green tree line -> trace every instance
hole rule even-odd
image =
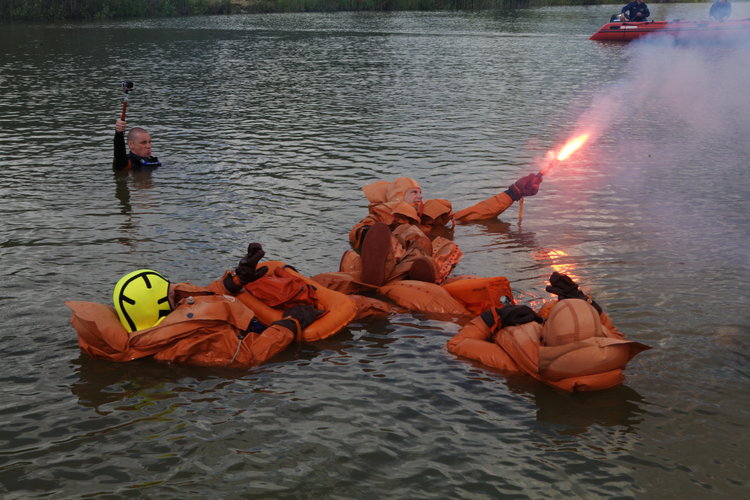
[[[606,3],[618,3],[611,0],[0,0],[0,21],[59,21],[123,19],[128,18],[244,13],[295,12],[322,12],[368,10],[381,11],[430,10],[472,10],[522,8],[536,6],[563,5],[586,5]],[[648,3],[667,2],[671,0],[652,0]],[[694,0],[680,0],[689,2]]]
[[[608,0],[253,0],[243,3],[247,4],[246,10],[254,12],[306,12],[347,11],[365,10],[384,11],[473,10],[508,8],[520,8],[532,6],[553,5],[588,5],[606,2]]]
[[[0,5],[0,19],[6,21],[46,21],[69,20],[97,20],[142,17],[161,17],[232,13],[232,0],[1,0]]]

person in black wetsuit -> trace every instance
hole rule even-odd
[[[125,172],[132,171],[136,172],[151,171],[157,168],[161,165],[157,157],[152,156],[152,148],[151,137],[148,131],[139,127],[135,127],[130,130],[127,137],[128,147],[130,151],[126,153],[125,138],[126,121],[118,119],[115,126],[113,170],[117,172]]]
[[[635,0],[630,2],[621,9],[620,21],[640,22],[647,21],[647,19],[650,15],[650,12],[644,0]]]
[[[710,8],[709,14],[712,19],[722,22],[726,19],[731,15],[731,3],[727,0],[717,0],[713,2]]]

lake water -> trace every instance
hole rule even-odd
[[[749,236],[750,50],[745,46],[675,46],[669,43],[605,44],[587,40],[618,5],[489,12],[288,14],[153,20],[71,25],[4,25],[0,31],[0,194],[2,369],[0,376],[0,493],[3,498],[572,498],[739,498],[750,487]],[[408,314],[354,323],[331,339],[294,348],[259,368],[241,372],[161,365],[148,360],[112,364],[81,355],[63,300],[108,301],[116,278],[137,267],[156,268],[174,280],[206,284],[237,263],[249,241],[261,241],[271,259],[287,261],[308,276],[337,268],[349,228],[367,212],[361,185],[405,175],[419,179],[427,197],[449,198],[457,209],[501,191],[519,177],[538,170],[545,155],[582,130],[592,135],[587,145],[548,174],[538,195],[526,200],[521,223],[515,205],[494,221],[457,226],[454,236],[466,255],[456,272],[509,278],[521,302],[537,305],[549,299],[544,282],[555,268],[571,273],[590,291],[628,337],[654,347],[629,363],[625,386],[593,394],[563,394],[524,377],[509,377],[447,353],[444,343],[461,328],[457,320]],[[151,178],[116,179],[111,172],[112,135],[125,77],[135,82],[128,109],[128,124],[148,127],[163,165]],[[706,19],[708,4],[653,5],[654,19]],[[750,16],[748,3],[734,3],[735,17]]]

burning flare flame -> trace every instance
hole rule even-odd
[[[545,174],[560,162],[566,159],[583,145],[588,139],[590,135],[589,133],[585,133],[568,141],[559,151],[555,157],[553,152],[548,152],[548,159],[547,164],[539,173],[544,176]]]
[[[590,135],[586,133],[579,136],[571,140],[561,149],[556,158],[558,161],[562,161],[569,157],[571,154],[577,150],[585,143],[589,136]]]

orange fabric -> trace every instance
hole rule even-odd
[[[442,284],[443,286],[451,295],[462,303],[472,314],[477,315],[491,307],[502,307],[501,297],[505,296],[513,303],[513,295],[509,280],[504,277],[491,277],[489,278],[469,278],[453,280],[449,283]]]
[[[403,309],[424,312],[447,312],[458,315],[477,315],[492,306],[499,307],[501,303],[501,297],[505,296],[514,301],[509,281],[503,277],[486,278],[467,275],[452,278],[444,284],[438,286],[434,284],[408,280],[406,285],[400,286],[402,275],[395,274],[390,276],[386,284],[379,288],[358,281],[359,271],[354,272],[332,272],[316,275],[312,279],[326,287],[348,295],[356,301],[358,294],[375,293],[394,302]],[[357,304],[357,318],[364,314],[362,305]],[[405,259],[403,266],[407,271],[413,260]],[[451,299],[445,296],[446,291]]]
[[[471,313],[459,302],[455,299],[440,285],[419,281],[401,280],[379,287],[378,293],[410,311],[440,314],[449,314],[459,316],[467,316]]]
[[[386,203],[388,200],[387,192],[391,183],[385,180],[380,180],[362,187],[362,190],[365,196],[370,203]]]
[[[604,312],[599,314],[600,321],[602,325],[608,332],[611,337],[615,338],[624,339],[625,337],[616,327],[609,316]],[[557,305],[559,301],[549,301],[542,305],[537,313],[544,319],[547,318],[552,308]]]
[[[318,300],[315,287],[307,282],[298,275],[291,273],[284,267],[276,267],[267,272],[260,278],[245,285],[245,289],[268,306],[286,309],[295,305],[310,305],[317,308]]]
[[[232,297],[221,295],[199,295],[183,301],[157,326],[129,334],[121,325],[112,307],[97,303],[69,301],[65,303],[72,311],[71,324],[78,334],[79,344],[83,352],[92,357],[114,361],[127,361],[148,356],[161,361],[207,366],[248,367],[260,364],[283,350],[293,340],[293,333],[277,324],[258,334],[249,333],[241,340],[238,335],[248,327],[254,313]]]
[[[394,215],[394,221],[391,225],[395,223],[415,223],[420,220],[420,216],[416,208],[404,202],[401,201],[397,202],[391,202],[373,207],[374,211],[382,210],[385,214],[389,212]]]
[[[326,338],[336,333],[346,326],[355,316],[357,312],[356,304],[346,295],[337,291],[328,288],[312,279],[305,277],[289,266],[285,270],[289,273],[299,278],[315,288],[318,301],[317,308],[328,312],[316,320],[303,330],[304,340],[310,342]],[[270,306],[249,293],[241,293],[236,297],[252,310],[261,323],[268,325],[282,318],[284,311],[289,307],[275,308]],[[272,273],[278,268],[286,266],[282,261],[268,261],[258,264],[258,266],[267,266]]]
[[[394,229],[401,224],[418,224],[420,220],[419,214],[413,207],[403,202],[387,203],[375,204],[368,206],[369,214],[352,228],[349,234],[349,241],[353,248],[358,249],[361,244],[361,230],[365,227],[367,227],[379,222],[383,223]]]
[[[397,308],[392,304],[376,298],[359,295],[350,295],[349,297],[353,300],[357,306],[357,314],[354,319],[359,320],[380,317],[386,317],[392,313],[397,312]]]
[[[310,278],[322,286],[345,295],[359,294],[377,290],[377,286],[371,285],[360,281],[360,270],[355,271],[345,271],[323,273],[316,275]]]
[[[470,207],[455,212],[454,217],[456,221],[467,222],[495,218],[513,204],[513,200],[506,193],[502,192],[498,194],[480,202]]]
[[[431,199],[424,202],[422,213],[431,219],[436,220],[446,216],[452,216],[452,205],[449,200],[441,199]],[[448,223],[446,221],[442,224]]]
[[[430,239],[418,226],[409,224],[401,224],[391,231],[393,236],[404,251],[407,251],[418,246],[423,256],[432,256],[432,242]]]
[[[362,189],[366,197],[370,203],[402,202],[407,191],[414,188],[421,188],[417,181],[411,178],[405,177],[400,177],[391,182],[380,180],[365,186]]]
[[[463,254],[457,244],[452,241],[440,236],[436,236],[432,241],[432,257],[438,276],[437,282],[442,283],[446,280],[454,268],[463,258]]]
[[[177,306],[159,325],[129,334],[121,325],[113,308],[104,304],[70,301],[65,303],[72,311],[71,325],[77,331],[80,348],[91,357],[116,361],[126,361],[149,356],[161,361],[207,366],[247,367],[257,365],[280,353],[294,338],[295,333],[282,326],[271,324],[282,317],[283,310],[271,308],[245,290],[233,297],[222,284],[226,275],[205,287],[184,283],[175,284],[174,296]],[[317,319],[302,332],[302,340],[313,341],[333,335],[346,325],[357,313],[355,302],[343,294],[325,288],[289,268],[288,272],[303,280],[309,286],[315,287],[318,298],[318,307],[329,311]],[[261,334],[245,333],[254,317],[268,326]],[[284,262],[265,262],[272,274],[276,268],[285,267]]]
[[[583,375],[591,375],[605,371],[615,370],[623,368],[632,357],[645,349],[643,345],[636,342],[602,337],[592,337],[587,339],[560,346],[549,347],[543,346],[539,348],[538,372],[545,377],[552,380],[558,380]]]
[[[426,200],[421,207],[421,213],[411,206],[403,202],[404,195],[408,189],[419,187],[418,183],[411,178],[403,177],[390,182],[383,180],[372,183],[362,188],[369,202],[368,215],[355,225],[349,233],[349,241],[353,249],[358,251],[363,242],[363,229],[379,222],[388,225],[395,233],[405,224],[420,229],[427,239],[430,235],[435,243],[431,252],[424,248],[424,256],[431,257],[438,274],[438,282],[444,282],[463,255],[455,243],[449,246],[438,240],[434,234],[437,228],[443,228],[447,225],[453,226],[456,221],[473,221],[497,217],[514,202],[506,193],[500,193],[453,214],[450,201],[443,199]],[[385,270],[387,280],[403,279],[408,274],[412,261],[422,256],[414,254],[413,244],[418,243],[420,247],[427,247],[420,243],[420,239],[411,237],[405,242],[397,236],[395,240],[399,243],[391,256],[396,262]],[[354,270],[347,268],[346,271],[355,274]],[[351,279],[359,279],[353,275]]]
[[[361,271],[362,266],[361,261],[361,257],[358,253],[353,250],[346,250],[342,256],[339,267],[339,272],[350,272]]]
[[[585,301],[578,299],[560,300],[551,311],[544,324],[542,335],[545,345],[550,346],[564,345],[593,337],[603,337],[605,334],[597,311]]]
[[[500,346],[491,341],[491,332],[481,317],[476,317],[462,328],[459,333],[449,340],[447,344],[448,351],[456,355],[472,359],[486,365],[508,373],[519,373],[519,367],[513,360]]]
[[[486,365],[511,373],[524,373],[548,385],[567,391],[587,391],[604,389],[621,384],[624,379],[622,372],[630,359],[639,353],[651,348],[643,344],[619,338],[602,325],[601,336],[591,335],[584,339],[552,346],[543,345],[542,333],[545,328],[548,336],[555,337],[553,331],[555,320],[550,327],[546,322],[544,327],[535,322],[503,328],[493,337],[490,329],[479,316],[473,320],[448,342],[447,349],[454,354],[476,360]],[[552,318],[560,305],[575,299],[556,302],[551,311]],[[578,301],[588,308],[594,309],[584,301]],[[564,331],[560,339],[568,334]]]
[[[495,218],[513,204],[513,200],[503,192],[492,196],[469,207],[453,213],[451,201],[443,199],[431,199],[423,202],[421,214],[425,217],[421,217],[415,208],[403,202],[403,197],[407,190],[419,186],[415,180],[407,177],[403,177],[390,182],[383,180],[366,185],[362,189],[370,204],[368,208],[368,215],[353,227],[349,234],[349,240],[354,249],[358,248],[358,232],[361,227],[371,225],[378,222],[384,223],[393,229],[400,223],[420,224],[425,226],[424,233],[430,233],[430,226],[438,226],[453,225],[455,221],[466,222]]]

